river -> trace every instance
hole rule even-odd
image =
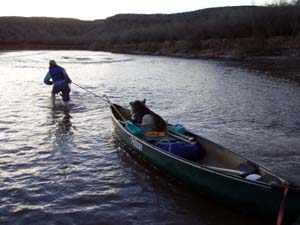
[[[50,96],[51,87],[42,83],[48,68],[48,61],[53,58],[66,69],[73,81],[97,94],[107,94],[113,102],[127,107],[130,101],[146,98],[149,107],[172,123],[179,123],[193,131],[238,153],[300,184],[300,87],[297,83],[245,68],[229,66],[225,63],[220,61],[182,59],[165,57],[140,56],[84,51],[16,51],[0,53],[0,210],[0,224],[147,224],[174,224],[225,225],[238,224],[251,225],[266,224],[254,218],[226,208],[203,197],[133,158],[124,149],[120,148],[113,135],[112,125],[107,104],[72,84],[72,108],[68,111],[51,109]]]

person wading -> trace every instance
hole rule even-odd
[[[55,102],[56,94],[60,93],[61,91],[64,104],[67,108],[69,106],[70,96],[70,89],[69,84],[73,83],[72,82],[68,75],[63,67],[58,66],[56,62],[54,60],[50,60],[49,63],[49,70],[44,79],[44,83],[48,85],[53,85],[51,97],[51,101],[54,108],[55,106]]]

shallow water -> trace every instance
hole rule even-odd
[[[223,207],[194,193],[188,188],[173,181],[129,155],[126,151],[120,148],[113,137],[112,125],[107,105],[100,100],[73,85],[71,95],[73,107],[68,111],[62,109],[54,110],[50,107],[50,95],[51,87],[43,84],[43,78],[46,73],[49,59],[54,59],[66,69],[73,81],[98,94],[108,94],[113,102],[127,106],[129,101],[146,98],[149,106],[170,122],[183,124],[191,130],[253,160],[299,184],[300,180],[300,119],[299,115],[300,97],[300,88],[297,83],[244,69],[226,66],[223,62],[114,54],[98,52],[64,51],[20,51],[0,54],[0,90],[0,224],[190,224],[211,225],[228,224],[261,224],[258,220]]]

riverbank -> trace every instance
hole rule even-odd
[[[250,58],[263,57],[300,57],[300,35],[296,36],[278,36],[266,38],[247,38],[225,39],[215,39],[199,40],[197,44],[186,41],[175,41],[153,42],[148,42],[133,44],[118,44],[103,48],[100,50],[115,52],[115,53],[138,54],[152,55],[169,56],[188,58],[215,59],[246,60]]]
[[[202,59],[225,60],[230,66],[245,67],[254,70],[261,71],[267,74],[294,81],[300,84],[300,35],[294,37],[284,37],[280,36],[276,37],[264,38],[218,39],[212,39],[201,41],[199,41],[199,47],[195,49],[195,45],[191,46],[189,42],[180,41],[176,42],[171,42],[167,41],[159,43],[147,43],[116,45],[110,47],[112,48],[105,48],[102,50],[117,53],[147,55],[162,56],[177,57],[191,59]]]

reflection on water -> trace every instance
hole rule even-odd
[[[53,111],[52,114],[51,112],[53,121],[56,125],[56,129],[58,134],[57,136],[62,136],[68,134],[72,134],[72,130],[71,129],[72,127],[70,111],[69,109],[65,109],[61,111]]]
[[[5,224],[157,224],[177,224],[224,225],[239,224],[256,225],[264,223],[226,208],[192,192],[189,188],[183,186],[164,176],[128,154],[124,149],[115,143],[112,137],[112,125],[107,104],[76,87],[72,87],[71,96],[74,105],[68,110],[60,108],[54,110],[49,107],[49,97],[52,88],[42,83],[50,59],[54,59],[65,68],[73,81],[100,95],[106,93],[114,103],[127,106],[130,101],[146,98],[149,106],[172,123],[181,123],[193,131],[227,147],[295,181],[300,184],[300,156],[299,152],[300,140],[300,119],[299,115],[300,97],[300,87],[289,81],[276,79],[257,72],[253,73],[239,68],[225,66],[222,62],[155,57],[125,55],[95,52],[65,51],[26,51],[4,53],[0,55],[0,89],[4,91],[0,94],[0,223]]]
[[[73,132],[74,128],[72,127],[70,111],[71,110],[65,109],[61,110],[53,110],[51,114],[53,122],[55,125],[55,139],[58,146],[60,146],[62,145],[70,142],[73,136]]]
[[[49,127],[49,140],[54,140],[52,141],[53,149],[56,150],[65,150],[70,148],[73,144],[74,132],[76,132],[76,128],[72,125],[72,118],[71,114],[72,108],[72,103],[70,107],[65,107],[61,99],[57,99],[56,102],[56,107],[52,108],[50,101],[49,104],[49,115],[48,119],[49,121],[48,123],[52,125],[50,126]]]

